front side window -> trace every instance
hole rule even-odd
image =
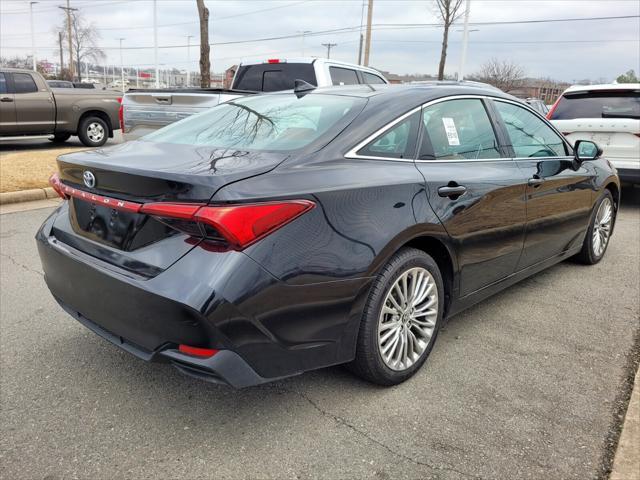
[[[38,91],[37,87],[31,75],[23,73],[13,73],[14,90],[16,94],[23,93],[32,93]]]
[[[362,110],[366,102],[366,98],[317,94],[308,94],[299,98],[293,94],[273,94],[271,95],[243,97],[217,106],[172,124],[142,138],[147,141],[198,146],[203,145],[224,149],[269,151],[288,151],[302,148],[319,139],[326,134],[327,139],[333,138],[329,132],[338,132],[351,122]]]
[[[389,129],[366,146],[359,150],[357,154],[361,156],[385,158],[413,158],[418,130],[420,113],[416,112]]]
[[[488,159],[501,157],[493,127],[481,99],[461,99],[441,102],[424,108],[422,112],[423,130],[419,158],[423,160],[443,160]]]
[[[336,67],[330,67],[329,69],[333,85],[353,85],[359,83],[356,71],[351,69]]]
[[[541,119],[524,108],[514,104],[496,101],[495,105],[505,124],[511,145],[517,158],[548,157],[563,156],[567,155],[564,142],[556,132]]]

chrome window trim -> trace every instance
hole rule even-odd
[[[544,117],[535,111],[528,105],[514,100],[486,95],[451,95],[432,100],[412,109],[374,132],[347,152],[344,157],[350,159],[378,160],[387,161],[418,163],[445,163],[478,162],[516,161],[547,160],[572,159],[570,155],[554,157],[502,157],[479,159],[454,159],[432,160],[408,159],[401,158],[364,155],[357,154],[358,151],[400,122],[416,112],[432,105],[446,101],[460,99],[474,99],[500,101],[513,104],[531,112],[535,115],[543,119],[560,137],[565,145],[569,147],[569,151],[573,151],[573,147],[568,142],[562,134]]]

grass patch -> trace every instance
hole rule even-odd
[[[46,150],[36,150],[12,152],[7,153],[3,152],[0,155],[0,193],[30,189],[47,187],[49,176],[57,170],[56,159],[61,154],[82,150],[76,147],[60,148]]]

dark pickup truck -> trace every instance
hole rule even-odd
[[[116,92],[86,89],[51,89],[40,74],[31,70],[0,68],[0,141],[34,138],[47,138],[56,142],[64,142],[72,135],[77,135],[85,146],[96,147],[103,145],[120,126],[119,114],[122,95]]]

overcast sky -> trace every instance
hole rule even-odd
[[[326,56],[326,49],[321,43],[338,43],[331,51],[332,58],[356,63],[363,0],[266,0],[210,1],[206,3],[210,10],[210,36],[213,71],[218,72],[243,59],[254,60],[276,57],[290,58],[302,55],[303,42],[301,37],[275,40],[264,39],[312,31],[304,38],[304,53],[308,56]],[[490,57],[514,60],[522,66],[528,76],[553,78],[567,81],[604,78],[610,80],[629,69],[640,70],[640,22],[638,18],[506,25],[481,25],[472,27],[466,72],[473,72]],[[432,0],[374,0],[371,66],[396,73],[436,73],[438,67],[442,29],[435,26],[406,27],[406,24],[438,23]],[[476,23],[506,21],[539,20],[640,15],[640,0],[471,0],[470,21]],[[106,63],[119,65],[118,38],[123,37],[125,47],[153,47],[153,3],[149,0],[71,0],[71,6],[77,8],[100,32],[99,44],[107,55]],[[158,0],[158,45],[172,47],[159,49],[159,63],[183,69],[198,69],[198,47],[191,47],[191,63],[187,62],[187,36],[192,34],[191,45],[199,44],[198,14],[195,0]],[[29,0],[0,0],[0,56],[27,55],[30,51]],[[56,6],[64,4],[64,0],[42,0],[34,6],[34,32],[38,59],[57,60],[57,39],[53,32],[62,22],[63,12]],[[459,70],[462,22],[451,31],[446,73],[454,74]],[[127,66],[151,67],[153,63],[153,48],[123,50],[123,63]],[[315,34],[319,31],[356,27],[353,31]],[[252,42],[219,45],[227,42],[248,41]]]

